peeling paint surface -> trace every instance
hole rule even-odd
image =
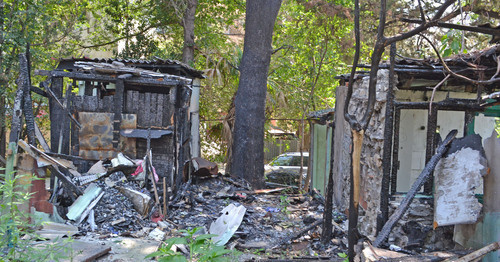
[[[468,148],[464,148],[456,152],[441,160],[436,168],[435,177],[435,206],[434,221],[435,225],[440,226],[460,224],[469,224],[477,222],[482,206],[477,199],[474,194],[476,187],[480,186],[482,177],[486,169],[485,165],[486,161],[481,155],[479,151]]]
[[[115,157],[118,152],[115,152],[112,142],[113,138],[113,121],[114,113],[79,112],[78,115],[82,127],[79,132],[79,141],[80,145],[79,156],[88,160],[98,160]],[[120,135],[119,151],[124,153],[129,156],[135,158],[136,156],[136,142],[135,138],[127,138]],[[134,129],[137,125],[137,118],[135,114],[122,114],[121,129]]]

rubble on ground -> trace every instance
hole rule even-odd
[[[326,245],[320,244],[321,228],[320,223],[309,231],[294,238],[294,234],[316,222],[321,221],[324,208],[321,196],[314,194],[295,194],[292,188],[287,188],[253,191],[241,181],[220,175],[185,183],[169,200],[167,215],[156,221],[153,216],[162,208],[150,201],[151,209],[145,217],[136,210],[130,198],[123,194],[123,188],[139,192],[154,199],[153,189],[141,188],[142,180],[133,180],[122,172],[116,171],[107,176],[103,176],[89,184],[80,186],[84,192],[91,184],[102,188],[103,195],[95,206],[93,219],[86,218],[81,224],[68,219],[68,223],[78,226],[81,235],[94,236],[100,239],[115,237],[130,237],[162,240],[177,236],[180,230],[201,227],[208,233],[213,222],[217,220],[225,207],[232,206],[246,208],[241,223],[231,236],[226,246],[244,251],[261,252],[271,257],[286,254],[290,256],[310,256],[337,257],[337,253],[346,253],[346,234],[340,230],[335,231],[333,240]],[[335,220],[340,223],[346,218],[339,213]],[[96,228],[92,230],[92,220]],[[162,189],[158,195],[163,195]]]

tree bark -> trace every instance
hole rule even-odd
[[[194,47],[195,43],[194,38],[195,18],[196,10],[198,4],[198,0],[187,0],[187,7],[185,11],[183,19],[184,37],[184,41],[182,61],[189,65],[193,63],[194,59]]]
[[[260,1],[246,1],[246,10],[244,48],[242,60],[240,67],[240,78],[238,90],[235,99],[235,118],[233,152],[232,171],[232,175],[246,179],[255,188],[263,188],[264,184],[264,134],[265,112],[265,104],[267,88],[267,77],[272,49],[272,37],[274,24],[281,4],[281,0],[262,0]]]

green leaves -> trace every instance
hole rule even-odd
[[[207,234],[195,235],[202,229],[199,227],[191,229],[181,230],[179,232],[185,235],[182,237],[174,237],[166,240],[160,249],[156,252],[152,253],[144,258],[152,258],[157,257],[159,261],[168,261],[173,262],[182,261],[196,261],[200,262],[205,261],[234,261],[234,256],[238,255],[236,251],[225,249],[225,246],[216,246],[211,242],[211,238],[217,235],[212,234]],[[189,260],[184,255],[179,252],[172,250],[172,246],[181,244],[189,247]],[[230,254],[233,256],[225,256]]]
[[[454,54],[461,54],[462,44],[461,40],[462,36],[461,32],[453,30],[451,30],[441,37],[441,46],[440,51],[443,57],[447,57]]]
[[[32,229],[40,226],[30,222],[30,216],[23,210],[19,210],[19,206],[27,205],[33,193],[29,193],[32,179],[32,175],[21,175],[19,174],[8,176],[4,174],[0,174],[1,181],[0,186],[0,253],[1,261],[59,261],[68,258],[70,248],[68,244],[72,241],[71,239],[65,240],[56,240],[52,242],[44,244],[38,244],[38,247],[34,247],[33,241],[40,239],[38,235],[34,233]],[[35,220],[31,216],[31,221]]]

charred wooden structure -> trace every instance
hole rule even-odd
[[[51,152],[71,156],[83,173],[96,161],[115,157],[119,151],[134,159],[143,159],[149,147],[152,152],[152,161],[158,175],[166,177],[170,184],[176,184],[182,177],[182,167],[189,158],[190,124],[189,104],[193,80],[203,78],[202,72],[176,61],[159,59],[151,61],[137,60],[92,59],[62,59],[56,69],[51,71],[38,70],[35,74],[49,76],[44,86],[49,94],[51,129]]]
[[[436,222],[437,215],[444,215],[435,210],[438,204],[442,207],[447,204],[437,198],[437,186],[441,186],[439,190],[455,190],[438,184],[433,176],[434,171],[438,177],[443,174],[442,166],[434,170],[430,165],[444,136],[454,129],[458,130],[457,138],[478,134],[483,138],[482,143],[491,138],[495,127],[495,117],[500,116],[499,100],[500,82],[500,44],[486,49],[445,59],[444,62],[438,59],[415,59],[397,56],[395,47],[391,48],[391,63],[381,64],[378,72],[374,113],[366,131],[361,152],[360,204],[364,214],[359,224],[360,233],[369,237],[381,236],[376,245],[383,245],[390,230],[389,243],[412,248],[444,248],[455,243],[473,246],[462,239],[473,239],[464,230],[457,227],[454,235],[450,224]],[[341,210],[348,209],[349,187],[351,132],[343,116],[342,111],[337,108],[335,116],[335,139],[334,161],[333,202]],[[490,208],[493,184],[487,181],[499,175],[492,173],[485,177],[478,196],[485,199],[483,212],[487,219],[477,221],[477,228],[490,229],[499,221],[496,207]],[[358,71],[354,81],[353,105],[349,105],[349,113],[356,115],[362,115],[368,99],[367,89],[369,72]],[[397,213],[393,206],[408,208],[409,203],[413,203],[409,210],[394,229],[383,230],[383,226],[391,222],[390,215]],[[347,93],[346,85],[350,75],[337,76],[341,83],[337,90],[337,101],[344,101]],[[410,191],[419,196],[413,201],[404,201],[405,196],[410,196]],[[475,239],[476,243],[485,244],[496,237],[491,234],[494,238]],[[423,173],[426,177],[422,192],[418,182]],[[467,189],[467,194],[474,196],[474,190]],[[464,221],[469,220],[473,215],[461,217]],[[456,222],[454,226],[462,226],[466,222]],[[488,162],[490,168],[496,161]],[[411,227],[417,221],[419,226]],[[370,65],[357,65],[366,68]],[[421,238],[410,238],[417,235]]]

